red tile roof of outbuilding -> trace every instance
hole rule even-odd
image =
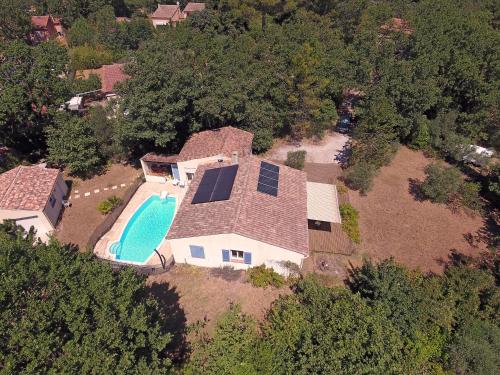
[[[105,93],[113,92],[114,86],[118,83],[128,80],[129,76],[125,74],[123,69],[125,64],[113,64],[111,65],[103,65],[101,69],[101,77],[102,91]]]
[[[206,8],[206,4],[205,3],[193,2],[189,2],[184,9],[184,12],[188,12],[201,11],[205,9]]]
[[[173,18],[176,12],[180,12],[180,8],[179,5],[175,4],[171,5],[158,4],[158,5],[157,9],[149,16],[152,18],[165,19],[169,19]]]
[[[31,22],[33,26],[40,28],[45,28],[49,25],[48,24],[50,17],[51,16],[47,15],[45,16],[32,16],[31,18]]]
[[[35,166],[19,166],[0,175],[0,209],[27,210],[32,210],[34,211],[43,210],[51,194],[56,181],[59,175],[59,170]]]

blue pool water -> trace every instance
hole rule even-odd
[[[110,252],[115,255],[116,260],[142,263],[148,260],[154,250],[161,242],[167,233],[170,227],[174,217],[176,202],[175,197],[169,197],[162,199],[158,196],[154,195],[149,198],[141,205],[130,219],[125,228],[121,236],[120,240],[112,244],[110,248]]]

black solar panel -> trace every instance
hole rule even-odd
[[[258,183],[257,187],[257,191],[277,197],[278,192],[279,178],[279,166],[274,165],[266,162],[261,162]]]
[[[236,175],[238,169],[238,165],[233,165],[229,166],[220,168],[220,173],[218,179],[211,197],[211,201],[217,201],[226,200],[230,197]]]
[[[261,184],[263,183],[258,183],[257,190],[260,192],[264,193],[277,197],[278,191],[277,187],[272,187],[267,185]]]
[[[194,204],[225,200],[229,199],[231,194],[232,189],[238,168],[238,165],[232,165],[227,167],[215,168],[206,170],[191,203]]]
[[[276,173],[279,173],[279,166],[274,165],[263,161],[261,163],[261,169],[266,169],[272,171]]]

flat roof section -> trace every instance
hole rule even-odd
[[[341,219],[340,215],[337,190],[335,185],[321,183],[311,182],[307,181],[307,213],[308,219],[333,223],[341,223]]]

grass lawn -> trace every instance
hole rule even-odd
[[[471,216],[462,212],[454,213],[447,206],[426,201],[418,201],[411,191],[411,181],[423,181],[425,177],[424,168],[433,161],[425,157],[422,152],[414,151],[402,146],[389,166],[383,167],[374,182],[374,186],[367,196],[362,196],[356,192],[349,191],[351,203],[359,212],[359,221],[362,239],[361,251],[375,259],[382,259],[392,256],[398,261],[412,268],[418,268],[423,271],[442,272],[444,262],[448,261],[452,249],[467,255],[478,255],[485,247],[484,242],[473,248],[464,238],[470,233],[475,234],[484,224],[484,219],[479,216]]]

